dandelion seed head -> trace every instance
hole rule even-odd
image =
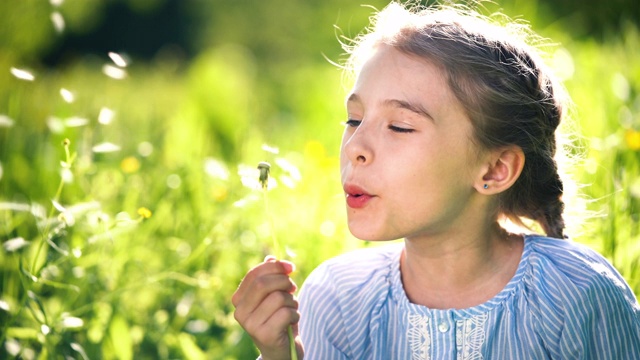
[[[117,145],[110,142],[103,142],[92,147],[92,151],[95,153],[105,153],[116,152],[121,150],[121,147]]]
[[[166,183],[168,187],[172,189],[176,189],[180,187],[182,182],[182,181],[180,176],[176,174],[170,174],[167,178]]]
[[[152,144],[149,142],[144,141],[146,142],[141,142],[138,146],[138,152],[141,156],[146,157],[150,156],[153,152],[154,148]]]
[[[18,79],[27,81],[31,81],[35,80],[35,76],[30,72],[26,70],[12,67],[10,69],[11,74]]]
[[[103,73],[109,77],[117,80],[121,80],[126,78],[127,76],[127,72],[123,69],[109,64],[105,64],[102,68]]]
[[[84,268],[80,266],[77,266],[72,268],[72,273],[75,278],[82,278],[85,276],[85,272]]]
[[[127,67],[128,66],[128,62],[126,58],[122,55],[115,52],[109,52],[108,54],[109,58],[113,61],[115,65],[121,68]]]
[[[99,113],[98,118],[98,122],[103,125],[107,125],[111,123],[112,122],[115,115],[115,113],[113,110],[106,107],[102,107]]]
[[[336,226],[334,222],[329,220],[325,220],[320,226],[319,230],[321,234],[322,235],[326,237],[331,237],[335,234],[336,230]]]
[[[74,102],[75,101],[75,97],[74,93],[69,90],[65,88],[61,88],[59,92],[65,102],[70,103]]]
[[[11,127],[14,125],[15,121],[6,115],[0,114],[0,127],[4,127],[6,128]]]
[[[73,182],[74,178],[73,172],[68,168],[62,168],[60,172],[61,178],[64,183],[69,184]]]
[[[65,129],[65,127],[63,121],[59,118],[52,116],[51,116],[47,118],[46,122],[47,126],[52,133],[57,134],[62,133]]]
[[[64,31],[65,27],[65,21],[63,17],[59,12],[56,11],[51,13],[50,18],[57,33],[60,34]]]

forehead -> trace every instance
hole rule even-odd
[[[374,48],[360,67],[352,92],[346,99],[353,98],[353,94],[363,102],[385,101],[392,99],[421,104],[436,116],[443,112],[464,112],[462,106],[453,93],[448,83],[445,70],[428,59],[406,54],[388,45],[379,45]]]

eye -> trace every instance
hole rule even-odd
[[[358,127],[361,123],[362,122],[361,120],[349,119],[344,123],[344,124],[349,127]]]
[[[389,125],[388,128],[392,131],[399,133],[411,133],[415,131],[414,129],[408,128],[399,127],[394,125]]]

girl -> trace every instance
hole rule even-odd
[[[393,2],[374,18],[374,28],[351,49],[348,65],[358,76],[346,102],[348,117],[341,147],[341,169],[350,231],[358,238],[372,242],[404,238],[404,243],[359,250],[324,262],[306,280],[300,294],[300,307],[293,294],[297,287],[288,277],[294,265],[270,257],[249,272],[233,297],[236,318],[253,339],[265,359],[289,359],[287,327],[293,325],[299,357],[322,359],[640,359],[640,307],[634,294],[617,271],[600,255],[563,237],[563,187],[554,158],[556,150],[555,132],[564,114],[560,90],[532,49],[509,34],[508,28],[495,25],[473,13],[446,8],[409,10]],[[547,236],[509,233],[501,225],[503,218],[522,225],[522,218],[536,221]]]

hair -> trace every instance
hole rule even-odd
[[[467,8],[447,6],[406,8],[396,3],[392,3],[372,18],[372,30],[359,36],[352,44],[343,44],[349,56],[345,67],[356,72],[374,48],[382,44],[390,46],[406,54],[424,59],[442,68],[451,89],[466,111],[474,129],[473,141],[486,150],[516,145],[521,148],[526,158],[522,172],[513,185],[498,196],[498,213],[517,224],[524,225],[523,217],[536,221],[548,236],[563,238],[565,225],[563,217],[564,205],[562,198],[563,185],[554,156],[557,150],[556,131],[564,115],[566,96],[540,58],[535,47],[524,42],[536,37],[524,24],[512,22],[502,25]]]

